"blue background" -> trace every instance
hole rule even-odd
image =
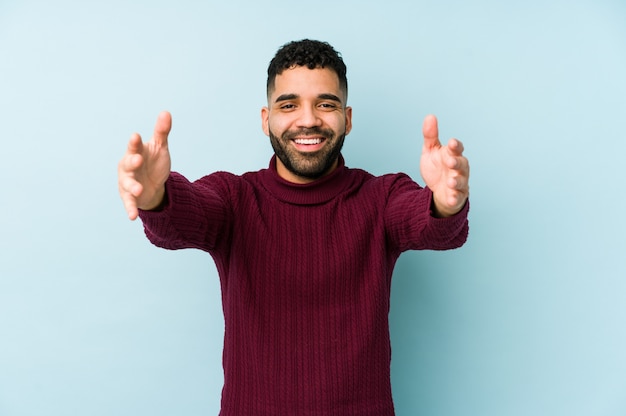
[[[1,1],[0,6],[0,178],[0,416],[69,415],[205,415],[218,413],[221,384],[222,319],[218,279],[210,256],[196,251],[165,252],[148,244],[139,221],[129,223],[117,193],[116,167],[132,131],[149,137],[158,112],[166,108],[173,113],[174,127],[170,140],[174,168],[193,180],[216,169],[240,173],[265,167],[272,153],[260,124],[267,64],[280,44],[305,37],[327,40],[342,52],[347,63],[354,128],[343,151],[349,165],[377,173],[405,171],[419,181],[422,118],[430,112],[439,115],[441,138],[457,137],[465,143],[471,166],[471,235],[465,248],[448,252],[410,252],[401,257],[394,277],[391,314],[394,394],[398,415],[612,415],[626,415],[626,267],[625,252],[626,3],[616,0],[499,2],[495,1],[326,1],[296,3],[243,1]]]

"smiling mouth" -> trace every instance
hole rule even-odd
[[[300,145],[315,145],[320,144],[325,140],[322,138],[297,138],[292,140],[297,144]]]

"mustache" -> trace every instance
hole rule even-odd
[[[302,128],[300,129],[287,131],[283,133],[282,138],[287,140],[291,140],[299,136],[320,136],[324,137],[328,139],[332,139],[335,134],[331,129],[326,129],[319,127],[311,127],[309,128]]]

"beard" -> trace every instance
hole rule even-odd
[[[301,129],[297,131],[285,131],[279,139],[270,129],[269,133],[270,141],[276,155],[290,172],[300,177],[313,180],[318,179],[327,174],[337,160],[339,156],[343,146],[345,138],[345,132],[337,136],[334,131],[317,127],[311,128]],[[318,151],[312,152],[300,152],[291,145],[291,140],[299,135],[315,135],[325,137],[325,144],[323,148]]]

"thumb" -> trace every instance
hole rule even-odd
[[[158,116],[155,126],[153,135],[153,139],[155,143],[166,148],[168,144],[168,136],[170,132],[172,124],[172,118],[170,113],[166,111],[162,111]]]
[[[423,127],[424,147],[425,150],[431,150],[441,146],[438,135],[438,129],[437,118],[432,114],[426,116],[423,123]]]

